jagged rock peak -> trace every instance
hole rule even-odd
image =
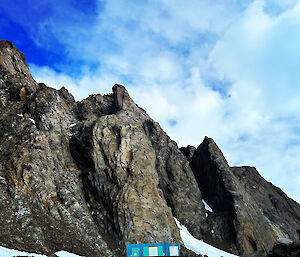
[[[185,156],[188,160],[189,161],[191,161],[196,149],[194,146],[190,145],[186,146],[188,147],[181,147],[180,149]]]
[[[30,73],[23,55],[9,41],[0,41],[0,220],[4,221],[0,228],[0,245],[21,250],[34,251],[52,256],[55,251],[65,250],[84,256],[125,256],[125,243],[173,242],[182,242],[174,218],[185,225],[193,236],[232,253],[243,254],[258,252],[266,253],[278,237],[295,238],[300,227],[300,207],[280,190],[264,180],[253,167],[230,167],[218,146],[211,138],[206,137],[197,149],[192,146],[180,149],[151,117],[133,101],[124,86],[117,84],[113,86],[113,93],[105,95],[95,94],[77,102],[67,89],[56,90],[41,83],[37,84]]]
[[[0,219],[10,221],[0,228],[0,244],[21,250],[34,251],[51,255],[58,250],[65,250],[85,256],[107,256],[113,253],[117,256],[123,256],[125,243],[168,242],[182,242],[174,218],[187,226],[194,236],[201,238],[201,223],[204,218],[204,209],[200,192],[188,162],[176,145],[147,113],[133,102],[124,86],[116,84],[113,88],[113,94],[103,95],[95,94],[77,103],[65,88],[58,90],[48,87],[44,83],[37,84],[33,79],[24,60],[10,44],[4,42],[0,55],[0,95],[2,103],[0,107]]]
[[[206,136],[205,136],[203,141],[200,145],[196,151],[202,149],[204,150],[206,147],[206,151],[210,152],[212,156],[216,158],[220,158],[220,160],[228,165],[228,163],[223,153],[220,149],[216,143],[213,139]]]
[[[113,91],[116,104],[116,106],[118,111],[124,108],[125,109],[130,101],[131,105],[133,102],[128,92],[124,86],[119,84],[115,84],[112,89]]]
[[[25,55],[18,50],[13,43],[7,40],[1,40],[0,43],[0,49],[3,50],[1,49],[6,49],[10,51],[11,51],[11,53],[17,54],[21,57],[22,61],[26,63],[26,59]]]
[[[38,85],[33,78],[30,73],[29,69],[27,65],[25,56],[15,47],[13,43],[5,40],[1,40],[0,43],[0,91],[1,103],[4,107],[10,100],[18,100],[25,101],[30,95],[30,94],[35,92],[38,86]]]
[[[212,244],[220,246],[225,250],[238,251],[235,253],[244,254],[248,254],[258,251],[267,252],[278,237],[285,237],[293,239],[297,239],[297,230],[300,226],[300,220],[299,216],[300,208],[299,204],[290,199],[279,189],[264,180],[254,168],[248,167],[229,167],[228,163],[223,154],[212,138],[205,137],[203,141],[195,151],[190,163],[204,199],[211,207],[214,211],[208,216],[207,223],[203,223],[204,239]],[[214,232],[214,237],[211,237],[209,232],[212,228]]]

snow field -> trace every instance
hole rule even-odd
[[[198,254],[205,255],[209,257],[238,257],[238,256],[228,253],[212,246],[204,242],[193,237],[189,232],[185,226],[181,225],[179,221],[176,218],[175,221],[177,225],[180,230],[180,235],[184,244],[186,248],[193,251]]]

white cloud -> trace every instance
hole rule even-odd
[[[299,133],[298,129],[300,105],[298,100],[300,95],[300,78],[296,67],[300,66],[300,55],[297,49],[300,42],[299,30],[300,26],[299,18],[300,10],[300,2],[296,5],[277,16],[271,16],[265,12],[265,6],[263,1],[256,1],[248,9],[225,34],[216,45],[210,56],[210,60],[215,70],[219,75],[233,82],[230,92],[234,98],[232,103],[234,108],[228,113],[238,115],[246,115],[243,117],[235,117],[235,121],[243,122],[249,128],[244,128],[247,135],[247,142],[239,141],[232,145],[224,141],[224,149],[230,149],[234,163],[240,164],[245,163],[257,166],[263,175],[290,193],[297,196],[298,202],[300,192],[295,182],[289,178],[299,173],[299,162],[296,154],[299,146]],[[241,130],[244,126],[239,126]]]
[[[297,69],[300,63],[300,56],[297,45],[300,41],[300,15],[300,4],[296,5],[292,10],[289,10],[279,16],[274,17],[268,16],[264,11],[262,1],[256,1],[248,10],[242,18],[235,23],[225,35],[223,39],[219,41],[211,54],[211,61],[215,66],[215,70],[220,73],[220,76],[226,76],[230,81],[237,82],[245,81],[252,83],[254,90],[259,89],[266,102],[265,108],[272,112],[279,109],[286,111],[300,107],[288,102],[291,96],[293,98],[298,96],[300,92],[297,86],[300,82],[300,77]],[[286,105],[276,103],[286,101]]]
[[[64,85],[79,99],[93,93],[108,93],[114,83],[124,83],[134,100],[159,122],[171,137],[181,145],[192,144],[196,146],[200,143],[205,135],[213,137],[232,165],[255,165],[263,175],[299,201],[300,190],[297,180],[290,180],[290,176],[299,177],[300,160],[297,156],[300,144],[299,111],[300,77],[297,71],[300,63],[300,53],[298,49],[300,38],[300,5],[290,1],[289,5],[277,0],[276,6],[281,9],[278,15],[269,14],[265,8],[271,2],[256,1],[248,6],[237,5],[235,1],[226,2],[222,1],[184,1],[162,1],[140,2],[112,0],[107,2],[103,10],[99,11],[98,20],[83,30],[80,26],[73,29],[71,37],[66,36],[61,38],[62,42],[68,46],[69,54],[82,58],[87,62],[92,60],[99,63],[99,68],[93,72],[86,70],[78,79],[72,79],[66,74],[55,72],[50,68],[31,65],[32,72],[37,80],[56,87]],[[82,32],[88,38],[81,38]],[[214,88],[214,81],[220,84]]]
[[[77,100],[81,100],[91,94],[99,93],[104,94],[110,92],[113,84],[118,83],[118,77],[108,74],[103,75],[96,72],[95,74],[86,73],[80,78],[74,79],[67,75],[63,73],[59,73],[55,71],[49,67],[41,67],[30,63],[30,69],[35,79],[38,83],[42,82],[49,86],[54,88],[59,89],[63,86],[66,87],[75,98]]]

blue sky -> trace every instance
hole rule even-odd
[[[147,111],[180,146],[191,144],[198,147],[205,135],[213,138],[220,147],[231,165],[246,165],[255,166],[266,179],[279,186],[300,203],[300,71],[300,1],[292,0],[171,0],[106,0],[59,1],[51,0],[13,0],[0,3],[0,38],[11,40],[26,56],[32,72],[37,81],[58,88],[65,85],[78,100],[94,93],[109,93],[113,84],[120,83],[126,86],[134,100]]]

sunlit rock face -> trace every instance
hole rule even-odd
[[[174,220],[174,216],[187,225],[196,237],[201,237],[201,223],[205,214],[200,191],[188,162],[177,146],[147,114],[133,102],[125,88],[120,85],[114,85],[112,95],[93,95],[79,102],[75,101],[65,88],[58,90],[36,83],[29,72],[24,56],[10,42],[1,41],[0,60],[1,68],[0,95],[1,99],[0,112],[0,164],[1,187],[0,210],[1,220],[5,221],[0,230],[0,241],[2,245],[19,249],[51,254],[61,249],[87,256],[107,256],[112,253],[123,254],[125,243],[168,242],[181,242],[179,231]]]
[[[213,141],[207,137],[197,149],[191,146],[180,149],[145,111],[136,105],[123,85],[115,85],[110,95],[92,95],[77,103],[65,87],[57,90],[35,81],[30,73],[23,54],[19,52],[11,42],[0,40],[0,219],[0,245],[26,251],[33,251],[50,256],[61,249],[84,256],[124,256],[126,243],[181,242],[180,233],[173,218],[185,225],[193,236],[233,253],[250,253],[267,250],[279,236],[294,238],[299,227],[299,205],[268,183],[249,167],[230,168],[221,152]],[[212,212],[205,210],[203,199],[211,206]],[[192,254],[182,247],[182,253]]]

